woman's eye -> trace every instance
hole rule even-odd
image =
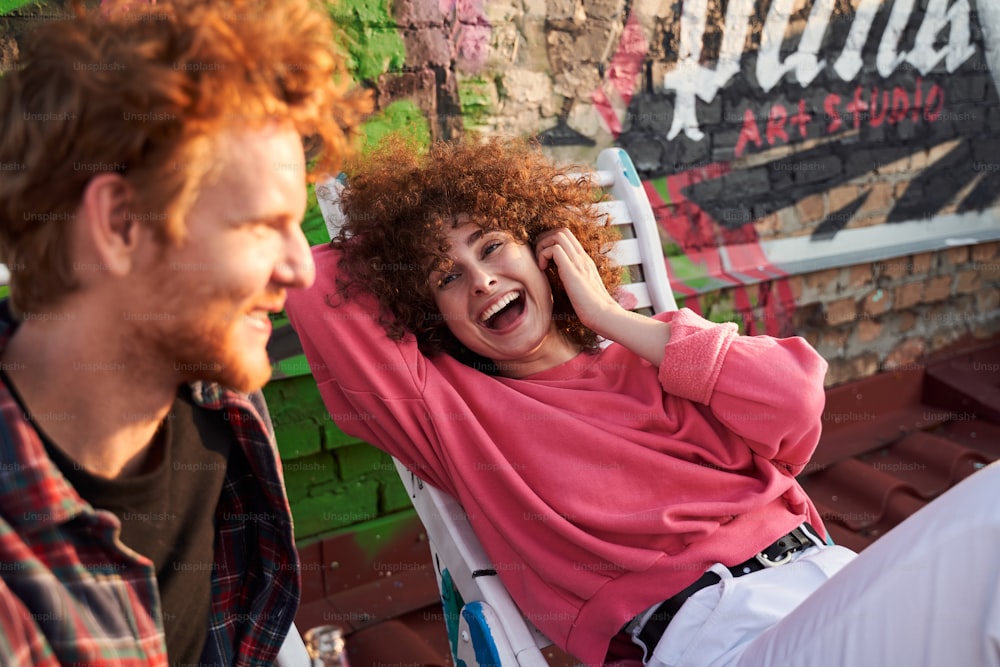
[[[501,246],[504,244],[499,241],[491,241],[486,244],[483,250],[483,255],[484,257],[492,253]]]
[[[444,287],[458,278],[458,274],[454,273],[449,273],[442,277],[439,282],[440,286]]]

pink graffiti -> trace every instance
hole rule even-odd
[[[649,45],[635,14],[631,14],[627,21],[618,45],[604,78],[605,82],[592,93],[591,97],[598,112],[613,135],[617,138],[622,129],[621,117],[615,106],[626,110],[637,86],[637,79],[644,59],[649,49]],[[605,91],[609,83],[611,92],[617,99],[613,103]]]
[[[492,27],[483,10],[483,0],[439,0],[440,11],[450,22],[452,26],[451,40],[454,45],[454,52],[456,66],[459,70],[473,73],[479,71],[485,64],[487,58]]]
[[[752,222],[737,229],[727,229],[719,226],[715,220],[696,203],[685,196],[684,192],[689,186],[732,173],[731,163],[720,162],[666,176],[666,183],[670,204],[663,200],[651,183],[645,181],[644,186],[659,223],[670,238],[677,242],[689,260],[704,267],[707,275],[733,284],[733,304],[744,320],[744,332],[750,334],[764,333],[774,336],[791,336],[792,317],[796,308],[794,295],[787,275],[768,261],[760,244],[759,236]],[[672,282],[675,292],[688,296],[684,304],[702,315],[695,290],[676,280]],[[757,305],[752,307],[748,285],[742,275],[756,281]],[[720,250],[724,246],[732,270],[726,271]],[[763,320],[763,327],[758,325],[758,316]]]

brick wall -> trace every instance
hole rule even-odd
[[[264,390],[274,425],[284,471],[284,476],[295,523],[296,540],[303,540],[358,524],[411,507],[390,457],[374,447],[346,435],[339,429],[324,407],[315,382],[302,358],[298,357],[281,365],[286,376],[271,381]]]
[[[704,14],[684,13],[685,2],[650,3],[621,0],[399,0],[347,0],[331,11],[345,30],[351,67],[357,78],[376,92],[377,110],[366,128],[370,137],[405,128],[424,141],[454,137],[471,130],[539,137],[553,158],[591,164],[600,149],[619,145],[629,152],[640,171],[662,230],[664,248],[679,301],[713,319],[738,321],[744,333],[806,336],[830,362],[829,386],[884,370],[919,365],[926,356],[959,339],[992,337],[998,333],[1000,198],[1000,57],[986,47],[1000,40],[1000,12],[989,2],[922,3],[837,1],[826,16],[816,0],[798,1],[782,16],[774,0],[708,2]],[[265,391],[274,415],[300,539],[345,529],[408,506],[387,458],[362,443],[352,442],[330,420],[308,375],[291,360]],[[28,22],[60,13],[63,2],[41,2],[0,18],[0,72],[11,68],[17,49],[13,38]],[[322,239],[322,227],[313,206],[304,225],[314,242]],[[815,264],[796,262],[797,253],[816,258]],[[921,246],[928,227],[937,235]]]
[[[994,242],[841,267],[793,277],[789,281],[796,305],[791,332],[805,337],[831,365],[825,383],[830,386],[885,371],[921,368],[926,357],[960,341],[993,337],[1000,333],[1000,244]],[[733,306],[732,289],[719,291],[706,316],[718,321],[737,321],[745,327],[745,315]],[[756,308],[749,315],[758,322],[768,315]]]
[[[814,2],[799,3],[783,28],[770,14],[771,1],[730,0],[727,7],[747,10],[746,33],[729,71],[719,65],[726,33],[735,29],[718,3],[708,3],[702,40],[681,17],[682,3],[647,4],[610,0],[485,1],[465,3],[405,0],[385,12],[356,12],[348,19],[364,53],[364,40],[396,28],[406,50],[402,63],[368,60],[365,78],[376,91],[381,123],[398,104],[412,104],[427,120],[427,139],[451,138],[469,130],[538,136],[555,159],[592,164],[599,149],[617,144],[627,150],[640,170],[662,229],[664,246],[679,302],[717,321],[737,321],[745,334],[804,335],[830,363],[828,387],[885,370],[918,367],[927,356],[961,339],[991,337],[1000,331],[1000,278],[996,234],[967,235],[962,216],[984,212],[995,217],[1000,186],[1000,116],[995,73],[983,41],[997,29],[968,5],[956,2],[955,14],[973,26],[968,37],[922,5],[897,30],[891,2],[882,3],[874,15],[858,15],[859,2],[836,2],[811,61],[803,38]],[[339,467],[345,448],[321,442],[310,455],[330,471],[326,478],[290,468],[289,478],[301,533],[345,524],[321,516],[345,494],[343,514],[390,510],[397,489],[393,470],[375,454],[362,465]],[[829,249],[820,269],[787,266],[770,245],[794,239]],[[927,220],[947,220],[957,215],[953,237],[916,250],[910,240]],[[871,242],[862,229],[891,239],[871,260],[851,259]],[[852,53],[846,36],[870,18],[870,31],[864,47]],[[876,52],[883,42],[902,58],[893,68],[880,63]],[[332,432],[318,417],[296,432]],[[780,38],[777,58],[765,43],[768,30]],[[734,247],[741,247],[747,267],[733,266]],[[939,33],[931,45],[925,38],[936,24]],[[361,470],[353,479],[343,470]]]

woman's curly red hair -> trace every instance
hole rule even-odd
[[[348,168],[349,181],[341,200],[346,223],[332,243],[343,250],[341,267],[348,279],[341,284],[342,292],[360,287],[374,294],[383,312],[380,320],[390,337],[399,341],[407,332],[414,334],[422,352],[429,355],[444,352],[489,373],[491,363],[472,354],[451,334],[436,307],[428,277],[448,265],[447,231],[457,226],[457,217],[464,213],[483,228],[505,231],[518,241],[532,246],[541,233],[558,228],[569,228],[593,259],[609,293],[614,294],[620,282],[620,270],[607,255],[617,237],[606,216],[592,205],[602,196],[587,177],[570,177],[585,171],[577,166],[559,166],[544,156],[534,143],[521,139],[495,137],[483,140],[472,136],[420,149],[400,137],[391,137]],[[554,296],[553,320],[562,336],[582,349],[596,349],[599,338],[580,322],[553,265],[546,271]]]

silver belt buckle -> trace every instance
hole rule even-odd
[[[762,565],[766,568],[776,567],[785,564],[791,560],[792,554],[796,552],[794,551],[787,552],[778,560],[773,561],[766,557],[762,552],[755,555],[754,558]]]

